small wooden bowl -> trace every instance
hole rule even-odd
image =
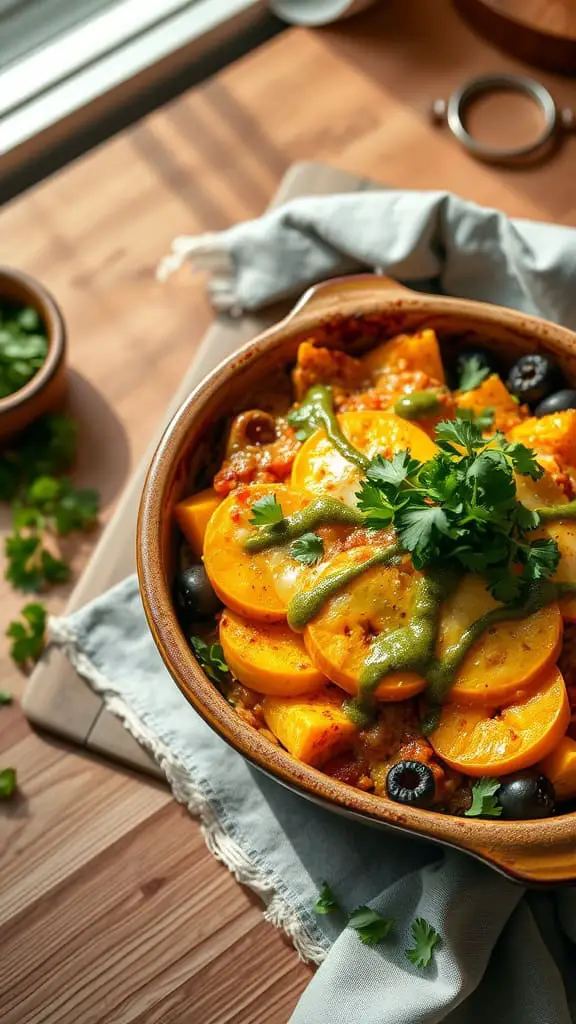
[[[458,817],[410,807],[356,789],[301,763],[243,722],[204,674],[193,655],[178,622],[170,593],[176,562],[177,536],[172,511],[176,502],[191,491],[202,466],[208,464],[224,422],[233,413],[250,406],[251,395],[260,386],[264,394],[279,366],[293,365],[299,343],[312,335],[326,345],[338,339],[338,324],[346,325],[344,348],[351,352],[362,351],[384,336],[429,325],[437,331],[445,354],[453,353],[463,342],[487,346],[511,362],[526,352],[545,351],[556,357],[572,386],[576,385],[576,335],[561,327],[521,313],[483,303],[414,293],[384,278],[366,275],[330,281],[310,290],[287,318],[267,331],[225,361],[196,388],[171,421],[155,453],[145,483],[139,512],[137,548],[138,573],[146,617],[162,658],[185,697],[216,732],[252,763],[296,792],[335,811],[374,826],[408,832],[472,854],[513,879],[533,885],[576,882],[576,811],[540,821],[498,821]]]
[[[46,330],[48,341],[48,352],[44,363],[28,383],[16,392],[0,400],[0,443],[10,439],[39,417],[58,408],[63,402],[67,386],[65,365],[66,343],[66,331],[62,315],[52,296],[35,280],[22,272],[6,267],[0,267],[0,301],[9,301],[33,307],[38,313]]]

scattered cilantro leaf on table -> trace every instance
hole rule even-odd
[[[41,417],[22,432],[14,442],[3,451],[0,463],[0,500],[11,501],[17,498],[22,499],[26,489],[34,480],[41,476],[51,476],[63,473],[71,467],[76,454],[78,428],[76,423],[69,415],[56,413]]]
[[[22,620],[15,620],[10,623],[6,631],[6,635],[11,642],[10,655],[17,664],[23,666],[37,661],[41,654],[45,644],[46,609],[41,603],[29,603],[21,611]]]
[[[15,793],[17,782],[16,770],[10,767],[8,768],[0,769],[0,799],[10,798]]]
[[[324,544],[322,539],[316,532],[309,532],[304,534],[294,541],[290,546],[290,555],[298,561],[306,565],[312,565],[318,562],[322,558],[324,551]]]
[[[419,969],[424,969],[430,964],[434,950],[441,941],[441,937],[431,924],[423,918],[416,918],[412,924],[412,935],[414,943],[414,948],[406,950],[406,954],[411,963]]]
[[[0,706],[6,706],[12,704],[12,694],[7,691],[0,690]]]
[[[360,906],[349,915],[348,925],[357,932],[362,943],[369,946],[373,946],[384,940],[388,936],[395,926],[395,920],[391,918],[385,918],[376,911],[364,906]]]
[[[323,882],[318,898],[314,906],[316,914],[325,915],[337,912],[341,909],[331,888],[327,882]]]
[[[495,795],[501,784],[498,779],[489,777],[481,777],[474,782],[472,788],[472,802],[470,807],[464,812],[465,816],[474,817],[484,816],[489,817],[500,817],[502,813],[502,808],[498,803]]]
[[[99,510],[99,493],[93,489],[77,489],[67,477],[58,479],[45,475],[39,477],[28,487],[25,497],[25,503],[21,511],[36,517],[37,522],[40,515],[42,525],[52,528],[58,535],[66,535],[75,530],[88,531],[96,522]]]
[[[457,391],[465,392],[476,389],[490,374],[490,369],[482,363],[480,359],[476,356],[471,356],[465,363],[460,378]]]
[[[284,518],[281,504],[277,501],[276,496],[268,494],[257,500],[251,508],[252,515],[250,519],[251,524],[257,526],[265,526],[274,525],[280,523]]]
[[[5,578],[17,589],[27,592],[38,592],[53,584],[65,582],[70,578],[70,566],[65,561],[54,556],[43,546],[39,535],[35,533],[26,536],[17,532],[5,537],[5,551],[6,561]]]

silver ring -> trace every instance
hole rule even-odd
[[[559,128],[571,129],[573,124],[573,116],[570,110],[559,112],[552,96],[548,90],[536,80],[525,76],[506,74],[489,74],[473,78],[457,89],[450,97],[448,101],[438,100],[433,104],[432,113],[436,121],[446,121],[453,134],[473,156],[483,161],[500,163],[528,156],[545,147]],[[533,141],[521,146],[510,148],[493,147],[479,142],[472,137],[465,127],[466,112],[472,100],[486,93],[503,90],[516,92],[526,95],[538,105],[543,114],[544,124],[541,134]]]

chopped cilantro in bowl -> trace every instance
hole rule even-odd
[[[33,306],[20,304],[0,299],[0,399],[8,397],[23,388],[36,374],[44,363],[48,355],[49,345],[47,329],[39,313]]]

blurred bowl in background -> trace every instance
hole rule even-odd
[[[270,0],[270,5],[274,13],[284,20],[292,24],[307,26],[311,27],[325,25],[354,15],[374,4],[377,0]]]

